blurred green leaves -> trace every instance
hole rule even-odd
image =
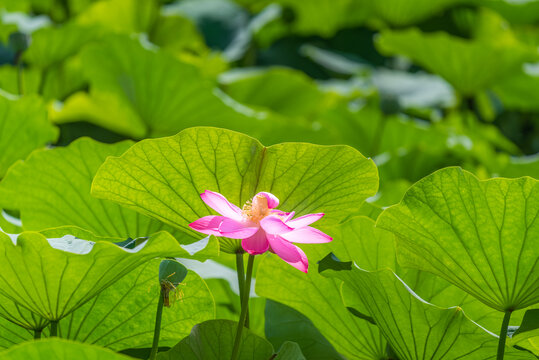
[[[398,31],[383,31],[377,42],[378,48],[386,55],[403,55],[430,71],[444,77],[462,96],[470,96],[492,85],[504,77],[517,72],[524,63],[538,60],[538,53],[533,48],[529,48],[515,41],[496,42],[492,40],[482,39],[468,40],[449,35],[441,32],[433,33],[423,33],[417,29]]]
[[[48,121],[46,109],[44,103],[37,97],[26,97],[19,99],[0,93],[0,179],[4,176],[9,166],[18,160],[23,159],[31,152],[35,149],[43,147],[49,143],[56,141],[58,134],[58,130]]]

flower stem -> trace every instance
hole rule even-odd
[[[237,270],[238,282],[240,298],[240,307],[243,307],[242,301],[243,297],[243,294],[245,290],[245,275],[244,268],[243,253],[236,253],[236,266]],[[244,326],[249,329],[249,308],[247,303],[247,313],[245,322]]]
[[[154,331],[154,335],[152,347],[150,355],[149,360],[154,360],[156,357],[158,350],[158,346],[160,334],[162,314],[163,307],[164,301],[164,296],[163,289],[161,289],[156,314],[155,326]]]
[[[58,328],[58,320],[54,320],[56,321],[50,321],[50,337],[55,337],[57,336]]]
[[[248,304],[250,292],[251,283],[254,261],[254,255],[249,255],[247,267],[246,279],[244,285],[244,290],[242,298],[240,319],[237,327],[237,331],[235,337],[231,360],[237,360],[241,343],[241,337],[243,329],[247,315]]]
[[[36,340],[41,338],[42,332],[42,330],[34,330],[34,339],[36,339]]]
[[[502,323],[502,326],[500,332],[497,355],[496,359],[499,360],[503,360],[504,358],[505,345],[507,337],[507,333],[509,325],[509,322],[512,312],[511,310],[506,310]]]

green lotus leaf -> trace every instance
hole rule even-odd
[[[502,320],[503,314],[487,306],[466,292],[437,276],[427,272],[414,269],[408,269],[401,267],[397,261],[397,254],[395,244],[395,236],[390,232],[374,226],[375,222],[369,218],[356,217],[340,225],[338,229],[334,229],[332,233],[336,239],[343,239],[350,250],[347,254],[339,253],[338,258],[343,261],[351,260],[360,268],[369,271],[374,271],[384,269],[391,269],[416,293],[423,299],[435,305],[445,308],[449,307],[460,306],[472,320],[491,331],[498,331]],[[361,299],[352,293],[346,293],[345,305],[354,308],[367,315],[366,311],[361,304]],[[523,313],[515,311],[510,324],[519,325]],[[345,287],[343,293],[347,292]]]
[[[87,82],[83,75],[82,68],[82,64],[80,56],[73,56],[58,64],[47,69],[43,72],[39,91],[46,100],[62,100],[73,93],[84,88],[87,84]],[[51,103],[50,108],[53,108],[60,103],[57,102]]]
[[[98,236],[119,238],[123,240],[129,237],[133,238],[150,235],[161,230],[166,230],[175,235],[174,229],[160,222],[112,203],[94,198],[90,194],[91,182],[98,168],[108,156],[119,156],[134,143],[126,141],[110,145],[97,142],[89,138],[82,138],[75,141],[68,146],[34,152],[25,161],[21,161],[13,166],[0,184],[0,207],[20,210],[24,230],[39,230],[65,226],[86,229]]]
[[[49,324],[48,320],[30,311],[23,306],[14,302],[9,298],[3,295],[0,295],[0,317],[2,317],[1,324],[3,328],[7,327],[11,329],[12,327],[7,325],[8,322],[14,325],[17,329],[17,331],[10,330],[7,332],[2,332],[2,338],[12,342],[16,342],[10,337],[11,333],[15,334],[15,338],[19,338],[19,342],[26,340],[20,337],[28,330],[40,332]]]
[[[78,15],[75,21],[78,24],[86,26],[98,26],[109,31],[130,34],[148,32],[155,20],[159,12],[158,1],[152,0],[143,1],[133,0],[106,0],[104,1],[94,2]]]
[[[442,308],[433,305],[420,298],[397,276],[389,269],[370,272],[353,267],[349,270],[326,270],[325,275],[336,277],[344,281],[346,286],[359,297],[393,350],[401,360],[432,359],[457,359],[478,360],[495,359],[498,342],[498,337],[477,325],[466,316],[460,307]],[[532,354],[511,349],[506,351],[505,359],[534,359]]]
[[[442,32],[432,33],[423,33],[416,29],[397,31],[383,31],[378,39],[377,45],[380,51],[387,55],[403,55],[430,71],[443,77],[450,83],[464,96],[470,96],[490,86],[504,77],[517,72],[525,62],[531,62],[537,60],[537,52],[514,41],[503,41],[497,42],[481,39],[469,40],[455,37]]]
[[[31,44],[23,56],[24,60],[32,65],[41,69],[47,69],[59,63],[76,54],[88,43],[101,37],[102,33],[96,27],[78,25],[73,23],[68,24],[60,27],[49,27],[40,29],[32,34],[32,40]]]
[[[166,232],[157,233],[133,249],[125,249],[109,242],[90,242],[70,237],[47,239],[44,235],[33,232],[24,232],[13,240],[7,235],[0,232],[0,246],[5,257],[0,275],[0,293],[20,305],[48,320],[58,321],[83,305],[92,298],[140,265],[154,257],[179,256],[189,256],[188,252],[182,249],[176,240]]]
[[[19,88],[18,67],[8,64],[0,65],[0,88],[11,94],[17,94],[20,92]],[[22,94],[34,94],[38,92],[41,80],[41,71],[36,68],[25,68],[22,80]]]
[[[189,223],[212,213],[200,197],[200,193],[209,190],[220,192],[233,203],[241,206],[259,191],[270,191],[281,200],[279,208],[286,211],[295,211],[297,216],[309,213],[323,212],[327,215],[319,223],[338,222],[359,209],[362,202],[376,192],[378,180],[375,164],[354,149],[344,146],[321,146],[298,143],[287,143],[266,147],[251,137],[230,131],[212,128],[190,128],[172,137],[145,140],[136,144],[120,157],[109,157],[96,174],[92,187],[92,196],[111,200],[176,227],[195,239],[200,239],[201,235],[188,227]]]
[[[39,97],[35,96],[27,96],[20,98],[13,98],[3,93],[0,93],[0,132],[0,179],[4,176],[8,168],[16,161],[24,158],[32,151],[37,148],[45,146],[48,143],[56,141],[58,134],[58,130],[48,121],[47,116],[46,107]]]
[[[386,24],[398,27],[408,26],[419,22],[439,13],[446,9],[456,5],[473,2],[469,0],[447,0],[435,1],[423,0],[411,2],[406,0],[381,0],[370,3],[372,14],[378,20]]]
[[[269,117],[265,114],[256,114],[253,110],[245,108],[224,95],[219,95],[214,82],[208,79],[193,65],[181,61],[169,54],[144,48],[140,42],[126,36],[110,35],[104,41],[87,46],[81,53],[84,73],[90,84],[90,93],[78,92],[68,98],[60,109],[50,115],[57,124],[84,120],[118,133],[134,138],[140,138],[172,135],[185,128],[200,125],[219,126],[256,134],[270,134],[280,128],[294,128],[283,119]],[[284,129],[277,133],[288,133]],[[229,107],[224,101],[231,104]]]
[[[63,99],[68,95],[84,87],[86,80],[83,76],[81,62],[78,53],[85,45],[100,38],[103,32],[94,27],[82,26],[73,23],[69,23],[63,26],[42,28],[33,33],[30,46],[23,54],[23,61],[30,66],[25,67],[22,74],[23,86],[22,92],[26,94],[31,93],[39,93],[46,99]],[[17,79],[17,70],[14,66],[8,74],[13,79],[7,85],[6,89],[13,89]]]
[[[22,225],[18,219],[12,216],[3,210],[1,210],[0,213],[0,229],[5,232],[7,233],[11,233],[13,234],[22,232]]]
[[[97,295],[81,307],[60,321],[59,332],[60,337],[98,345],[119,351],[130,348],[142,348],[151,347],[152,343],[155,323],[155,311],[159,297],[159,283],[157,277],[159,271],[160,259],[155,259],[140,266]],[[190,270],[181,285],[177,285],[177,294],[171,293],[171,307],[163,309],[161,333],[159,345],[173,347],[179,339],[189,335],[191,328],[197,324],[215,317],[215,307],[212,295],[204,281],[195,273]]]
[[[386,344],[377,327],[355,316],[346,308],[341,298],[341,281],[337,279],[329,279],[319,274],[314,264],[323,259],[329,252],[333,252],[339,258],[344,259],[357,258],[367,249],[371,255],[377,250],[360,244],[358,239],[373,237],[378,238],[380,253],[374,257],[365,255],[373,266],[382,266],[382,262],[391,266],[395,263],[395,256],[388,256],[383,249],[391,249],[393,238],[391,233],[379,231],[373,232],[373,221],[364,217],[360,217],[324,231],[335,238],[331,243],[325,244],[302,245],[311,265],[308,274],[304,274],[293,268],[275,256],[264,256],[259,264],[256,275],[256,293],[260,296],[282,303],[298,311],[310,319],[314,325],[320,332],[333,346],[337,352],[350,359],[359,359],[366,360],[386,358]],[[341,232],[340,228],[348,228]]]
[[[226,320],[210,320],[195,326],[189,335],[182,340],[175,346],[166,352],[158,353],[157,360],[177,359],[190,360],[214,360],[227,359],[231,357],[237,325],[237,322]],[[273,351],[272,345],[263,338],[256,335],[246,328],[242,333],[242,340],[238,360],[266,360],[272,357]]]
[[[503,0],[484,0],[479,2],[483,6],[493,9],[513,24],[535,24],[539,19],[539,3],[534,1],[519,1],[515,2]]]
[[[18,360],[22,359],[33,360],[48,360],[52,359],[59,360],[70,360],[74,359],[81,360],[127,360],[133,358],[113,352],[113,351],[93,345],[86,344],[54,338],[44,340],[27,342],[13,347],[4,351],[0,352],[0,358],[7,360]]]
[[[3,318],[0,318],[0,351],[11,347],[17,344],[27,341],[32,340],[34,336],[33,332],[28,329],[24,328],[9,321]]]
[[[380,159],[381,164],[387,162],[387,157],[392,156],[396,157],[399,153],[399,149],[405,148],[411,151],[417,148],[428,154],[438,154],[447,151],[446,141],[449,136],[449,132],[441,126],[416,120],[407,119],[402,116],[394,115],[385,115],[380,111],[378,104],[369,104],[357,111],[350,111],[347,106],[336,106],[320,114],[315,120],[320,124],[322,133],[325,137],[319,141],[327,144],[328,139],[353,146],[366,155],[373,156],[385,153]]]
[[[528,74],[525,72],[521,72],[509,77],[505,78],[494,86],[493,90],[499,97],[505,108],[510,109],[524,111],[539,111],[539,97],[537,94],[536,90],[539,86],[539,76]]]
[[[193,22],[186,17],[160,14],[153,27],[149,35],[152,42],[161,48],[179,55],[189,52],[197,54],[207,54],[209,50],[206,45],[204,39]],[[176,36],[179,32],[183,36]]]
[[[537,221],[539,208],[537,180],[527,177],[512,179],[500,178],[480,181],[470,173],[459,168],[446,168],[433,173],[412,186],[400,203],[385,210],[378,218],[377,226],[393,232],[397,235],[399,259],[404,266],[416,268],[434,273],[461,288],[492,308],[502,311],[522,309],[539,302],[539,264],[535,261],[539,240],[539,225]]]
[[[362,1],[346,0],[330,1],[332,0],[315,0],[311,1],[291,0],[266,1],[250,0],[240,0],[239,3],[250,6],[253,10],[259,10],[271,3],[278,3],[285,11],[293,14],[293,20],[292,24],[286,24],[286,28],[280,31],[284,34],[291,30],[296,34],[305,35],[320,35],[324,37],[331,37],[340,29],[360,25],[366,20],[370,13],[368,4]],[[261,35],[266,35],[263,30]],[[268,29],[266,32],[271,33]]]
[[[329,98],[317,88],[317,86],[312,79],[300,72],[291,69],[275,67],[268,70],[253,70],[235,71],[222,77],[221,83],[226,92],[236,100],[249,105],[266,108],[287,116],[297,116],[314,115],[321,111],[325,105],[329,104]]]

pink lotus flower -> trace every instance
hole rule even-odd
[[[201,196],[202,200],[222,216],[213,215],[203,217],[188,225],[195,230],[205,234],[238,239],[243,239],[241,243],[244,250],[251,255],[261,254],[269,250],[276,254],[286,262],[303,272],[307,272],[308,266],[308,260],[304,252],[292,243],[324,243],[332,241],[331,237],[309,225],[323,217],[324,213],[310,214],[293,219],[294,212],[287,213],[276,209],[280,202],[273,194],[266,192],[261,192],[255,195],[253,199],[245,204],[242,209],[231,203],[221,194],[206,190]]]

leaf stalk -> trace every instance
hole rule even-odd
[[[243,308],[242,299],[243,301],[243,293],[245,290],[245,272],[244,265],[243,252],[241,253],[236,253],[236,265],[238,281],[239,290],[240,298],[240,307]],[[247,305],[247,313],[245,322],[244,326],[249,329],[249,312],[248,303]],[[241,314],[241,309],[240,312]]]
[[[149,360],[155,360],[158,350],[158,346],[160,334],[161,326],[162,314],[164,302],[164,298],[165,296],[163,287],[161,287],[158,304],[156,312],[156,316],[153,341],[150,355]]]
[[[237,327],[237,331],[235,337],[231,360],[237,360],[241,343],[242,333],[246,319],[247,315],[248,304],[250,292],[254,261],[255,255],[249,255],[247,267],[246,277],[244,285],[244,289],[242,298],[240,319]]]
[[[50,321],[50,337],[56,337],[58,332],[58,320],[53,320],[55,321]]]
[[[507,333],[509,325],[509,322],[512,312],[511,310],[506,310],[502,323],[498,345],[497,355],[496,359],[499,360],[503,360],[504,358],[505,346],[507,337]]]

